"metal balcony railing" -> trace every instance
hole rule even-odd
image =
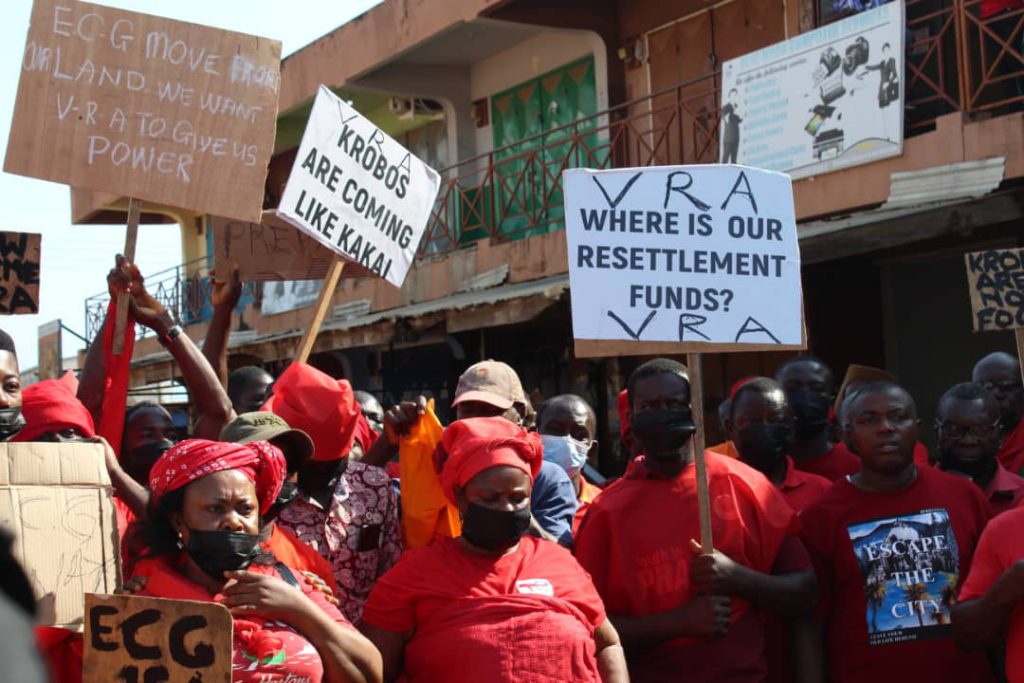
[[[417,258],[435,257],[470,245],[481,239],[512,240],[560,229],[565,225],[561,172],[574,167],[606,168],[691,163],[714,163],[718,157],[721,75],[716,71],[463,161],[440,171],[442,183]],[[992,0],[906,0],[906,40],[904,60],[905,136],[910,137],[934,129],[936,118],[953,112],[989,116],[1021,109],[1024,104],[1024,59],[1020,56],[1024,29],[1024,9],[1009,10],[982,18],[983,8]],[[210,315],[206,260],[200,259],[148,277],[147,286],[183,324],[202,321]],[[103,294],[86,299],[86,328],[91,339],[102,323],[107,297]]]

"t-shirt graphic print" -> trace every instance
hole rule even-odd
[[[882,518],[850,525],[847,529],[864,581],[868,640],[871,645],[884,645],[950,636],[950,609],[956,598],[959,573],[959,554],[946,509],[936,508],[898,516]]]

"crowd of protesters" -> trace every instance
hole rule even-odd
[[[915,399],[883,370],[853,366],[839,387],[829,367],[811,355],[792,356],[771,376],[737,381],[718,415],[728,440],[705,452],[714,552],[702,553],[688,368],[665,357],[644,362],[630,375],[619,399],[621,447],[631,457],[625,475],[610,482],[588,480],[597,443],[595,410],[580,396],[559,394],[533,406],[512,366],[488,359],[465,369],[453,397],[454,423],[442,425],[427,399],[388,406],[305,363],[293,362],[276,378],[258,366],[227,371],[227,331],[239,288],[236,281],[216,284],[214,321],[200,350],[146,291],[136,268],[120,260],[109,276],[111,296],[129,292],[131,319],[153,331],[177,364],[195,415],[188,439],[176,440],[172,416],[156,402],[127,406],[126,354],[112,354],[113,306],[77,380],[70,375],[21,388],[14,340],[0,332],[0,438],[25,442],[91,441],[103,445],[116,499],[125,591],[136,595],[223,603],[234,616],[233,676],[241,682],[397,681],[801,681],[1024,681],[1024,532],[1024,477],[1024,391],[1018,359],[1000,352],[986,357],[937,401],[936,446],[930,453],[920,442]],[[1,537],[3,656],[18,681],[81,681],[81,635],[60,629],[36,628],[33,658],[31,583],[10,556],[10,537]]]

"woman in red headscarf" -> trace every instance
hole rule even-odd
[[[379,652],[318,592],[294,577],[298,574],[259,550],[260,512],[274,503],[287,472],[282,451],[268,442],[238,444],[192,439],[177,444],[160,457],[151,469],[149,516],[129,529],[128,542],[132,561],[126,568],[125,577],[144,577],[144,588],[136,594],[165,598],[222,602],[234,615],[233,681],[243,682],[299,680],[312,682],[380,681],[381,663]]]
[[[436,539],[431,545],[407,552],[376,584],[365,607],[360,627],[383,654],[385,680],[466,682],[561,681],[628,681],[623,650],[590,578],[567,550],[552,542],[524,535],[529,527],[531,485],[542,461],[541,438],[502,418],[473,418],[457,421],[446,429],[436,456],[443,490],[464,517],[461,537]]]

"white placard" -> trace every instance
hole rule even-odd
[[[605,170],[574,169],[564,172],[566,219],[574,337],[578,340],[592,340],[694,343],[712,345],[757,345],[802,346],[803,338],[800,262],[791,181],[786,174],[730,165],[702,165]]]
[[[439,189],[440,179],[436,172],[379,129],[326,87],[321,84],[278,210],[278,215],[348,260],[362,265],[397,286],[401,286],[412,262],[425,229]]]
[[[816,175],[901,154],[903,141],[904,85],[904,15],[902,2],[895,1],[724,63],[721,108],[720,161],[786,172],[794,178]]]

